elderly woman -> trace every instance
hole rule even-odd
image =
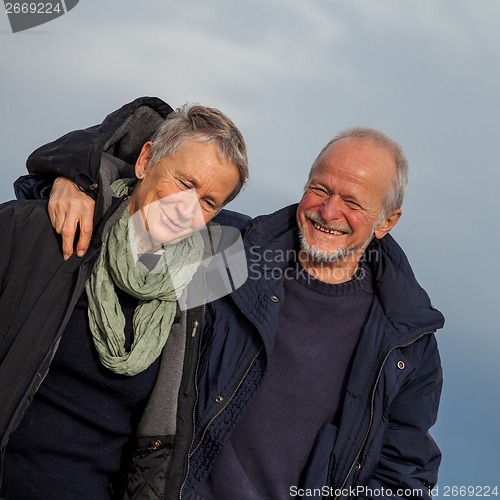
[[[69,135],[35,152],[30,161],[49,162],[88,140],[99,143],[98,178],[81,187],[98,193],[94,221],[95,232],[88,252],[82,257],[63,258],[60,236],[52,229],[45,201],[11,201],[0,206],[2,237],[0,247],[0,422],[2,482],[0,496],[10,499],[88,498],[102,499],[127,495],[145,498],[140,490],[145,474],[171,478],[172,488],[181,475],[193,425],[178,416],[178,407],[192,403],[199,334],[203,319],[201,307],[182,314],[176,302],[208,249],[199,232],[240,190],[248,175],[246,149],[241,133],[227,117],[217,110],[200,106],[186,106],[174,112],[161,101],[146,98],[135,101],[107,118],[100,127]],[[145,142],[135,163],[134,178],[110,182],[121,176],[133,152],[130,130],[146,128],[163,121],[151,141]],[[174,440],[181,460],[171,459]],[[75,158],[79,161],[96,162],[96,158]]]

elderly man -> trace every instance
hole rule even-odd
[[[427,431],[435,422],[442,381],[440,361],[433,332],[444,322],[416,281],[404,254],[388,233],[400,219],[408,165],[399,146],[378,131],[354,128],[338,135],[322,151],[312,166],[301,203],[255,219],[243,233],[249,261],[249,279],[237,292],[211,305],[206,357],[200,364],[197,435],[192,449],[185,497],[199,499],[236,498],[287,498],[291,496],[426,497],[436,481],[440,453]]]
[[[407,182],[407,162],[399,145],[378,131],[358,128],[344,131],[327,144],[313,163],[301,202],[250,222],[244,229],[249,277],[243,286],[230,295],[208,305],[197,379],[196,427],[181,491],[182,499],[278,499],[294,497],[429,497],[429,490],[436,482],[441,453],[427,432],[436,419],[442,381],[441,367],[434,332],[443,325],[443,318],[416,281],[404,253],[388,233],[401,217],[401,207]],[[223,221],[238,224],[240,220],[232,213]],[[58,210],[65,212],[63,200],[56,196]],[[75,221],[83,212],[77,209],[69,219]]]
[[[187,447],[191,434],[189,422],[177,429],[176,407],[191,399],[190,379],[202,314],[200,309],[182,315],[176,301],[199,268],[206,249],[200,231],[240,190],[248,175],[246,148],[239,130],[221,111],[201,106],[184,106],[175,112],[155,100],[142,99],[111,115],[91,139],[93,144],[107,134],[101,157],[94,239],[84,258],[63,259],[60,237],[52,230],[45,202],[21,201],[5,203],[0,208],[2,234],[0,280],[0,362],[1,496],[9,500],[90,498],[103,499],[126,495],[142,487],[141,474],[164,479],[185,464],[171,457],[172,443]],[[119,172],[128,170],[126,163],[110,156],[110,151],[127,150],[128,125],[133,122],[147,128],[162,123],[152,139],[142,146],[134,168],[135,179],[119,180],[109,185],[106,181]],[[69,136],[51,146],[51,154],[58,154],[73,142]],[[218,235],[208,230],[211,244]]]

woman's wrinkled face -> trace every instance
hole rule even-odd
[[[218,213],[234,190],[239,180],[238,168],[232,163],[219,155],[216,144],[209,142],[188,141],[172,155],[165,157],[153,166],[149,166],[151,143],[149,142],[144,145],[135,168],[139,181],[131,196],[129,210],[132,215],[139,211],[150,238],[161,244],[170,244],[179,242],[201,228]]]

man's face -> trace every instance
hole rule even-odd
[[[129,209],[132,214],[140,210],[146,228],[151,238],[160,243],[170,244],[179,242],[201,228],[216,215],[235,188],[239,179],[238,168],[229,161],[220,157],[215,144],[187,141],[176,153],[161,160],[155,166],[149,167],[150,143],[145,144],[136,165],[136,174],[140,181],[132,193]]]
[[[383,237],[398,219],[388,225],[388,219],[382,219],[384,194],[391,186],[395,173],[394,159],[390,153],[369,140],[346,138],[335,143],[325,152],[313,171],[297,210],[297,221],[301,236],[302,248],[310,260],[338,266],[359,260],[364,250],[374,236]]]

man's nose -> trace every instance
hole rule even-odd
[[[342,217],[342,208],[343,204],[342,200],[339,196],[333,195],[325,199],[322,204],[320,208],[320,213],[322,217],[326,222],[338,219]]]

